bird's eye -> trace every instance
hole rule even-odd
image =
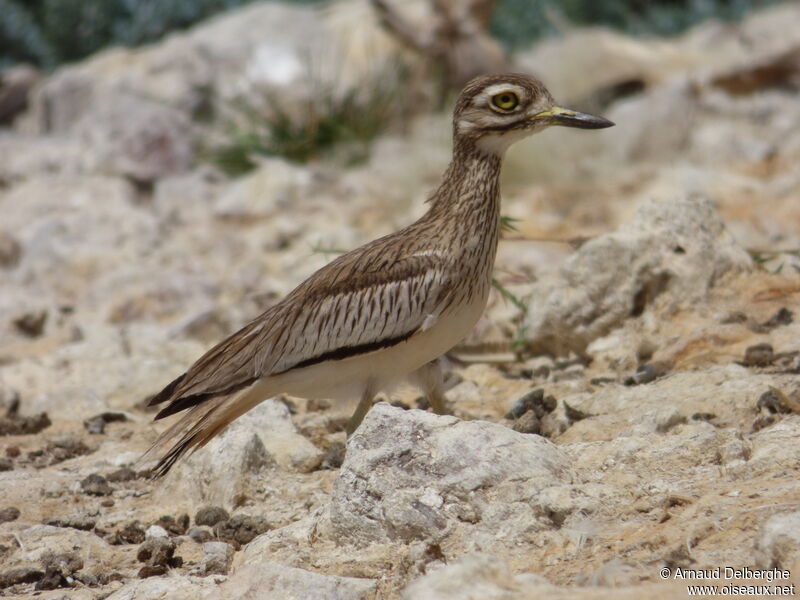
[[[506,92],[501,92],[492,96],[491,101],[492,105],[502,111],[510,111],[516,108],[519,104],[519,98],[517,94],[511,91],[504,91]]]

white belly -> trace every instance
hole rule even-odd
[[[441,315],[430,328],[415,334],[407,340],[387,348],[339,360],[332,360],[297,369],[265,379],[255,385],[264,388],[265,397],[283,393],[305,398],[358,399],[369,381],[374,381],[376,389],[385,389],[448,351],[468,335],[482,314],[486,304],[486,294],[476,294],[471,304]]]

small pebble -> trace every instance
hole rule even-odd
[[[99,474],[95,473],[90,475],[80,482],[81,488],[85,494],[99,496],[105,496],[113,494],[113,490],[106,480],[106,478]]]
[[[43,333],[45,324],[47,319],[47,311],[39,311],[35,312],[26,313],[13,320],[13,323],[19,332],[29,337],[38,337]]]
[[[158,525],[150,525],[145,532],[145,539],[164,539],[169,538],[169,533],[162,527]]]
[[[135,471],[128,467],[123,467],[111,473],[107,477],[108,482],[123,482],[130,481],[136,479],[137,475]]]
[[[510,410],[504,417],[511,420],[519,418],[529,411],[533,411],[536,417],[540,418],[546,414],[555,410],[557,403],[556,399],[552,395],[545,396],[544,389],[538,388],[527,393],[514,402]]]
[[[18,508],[12,506],[0,510],[0,524],[13,521],[17,519],[21,514]]]
[[[512,427],[513,430],[521,433],[534,434],[540,434],[541,430],[541,423],[534,410],[528,410],[516,420]]]
[[[214,531],[217,537],[223,540],[233,540],[243,545],[248,543],[257,536],[271,529],[269,522],[262,517],[258,517],[246,515],[235,515],[226,521],[219,523],[215,526]]]
[[[201,508],[196,513],[194,521],[196,525],[201,525],[213,526],[222,521],[226,521],[230,518],[230,514],[222,507],[209,505]]]
[[[216,541],[211,541],[203,544],[202,548],[204,555],[202,562],[199,568],[200,572],[206,575],[213,574],[219,574],[224,575],[228,573],[234,554],[234,548],[228,543]]]
[[[52,526],[66,528],[71,528],[84,531],[91,531],[96,526],[96,520],[90,517],[84,516],[75,516],[73,517],[44,519],[43,523]]]
[[[746,366],[764,367],[770,365],[775,358],[773,348],[769,343],[762,343],[748,347],[745,351],[743,363]]]
[[[30,583],[34,583],[40,580],[45,575],[42,570],[31,567],[23,567],[13,569],[0,573],[0,590],[14,585]]]
[[[657,379],[663,372],[650,363],[646,363],[639,366],[634,374],[626,378],[623,383],[627,386],[640,385],[649,383]]]
[[[193,527],[188,530],[187,534],[191,539],[197,543],[202,544],[211,540],[213,536],[210,530],[203,527]]]
[[[8,458],[0,458],[0,472],[9,471],[14,469],[14,466],[12,461]]]
[[[113,536],[110,543],[117,545],[122,544],[139,544],[145,541],[145,531],[141,524],[137,521],[132,521],[128,523]]]
[[[762,324],[763,327],[769,330],[782,326],[790,324],[793,322],[793,313],[785,307],[782,307],[768,320]]]
[[[159,565],[167,565],[173,557],[176,546],[174,541],[166,538],[156,537],[151,537],[141,544],[137,551],[137,560],[148,564],[152,566]]]
[[[582,411],[578,409],[572,407],[564,401],[565,414],[570,422],[574,422],[582,420],[592,416],[591,414]]]

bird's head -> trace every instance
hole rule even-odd
[[[454,134],[457,143],[470,143],[480,151],[489,154],[502,155],[511,144],[552,125],[559,125],[587,129],[598,129],[614,126],[612,121],[558,106],[549,92],[539,80],[531,76],[522,74],[481,75],[468,82],[458,98],[454,112]]]

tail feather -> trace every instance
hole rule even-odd
[[[161,434],[152,446],[143,456],[141,460],[145,462],[164,449],[169,448],[161,457],[151,472],[154,478],[163,477],[182,456],[189,454],[204,446],[226,428],[229,424],[268,397],[255,386],[229,395],[206,399],[192,408],[178,421]]]

